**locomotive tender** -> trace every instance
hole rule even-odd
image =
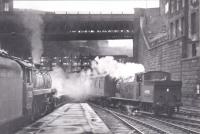
[[[21,60],[14,57],[11,57],[6,54],[1,53],[0,56],[0,112],[0,130],[6,126],[7,126],[9,130],[13,123],[16,125],[23,119],[29,119],[33,120],[48,112],[54,108],[54,99],[55,101],[54,95],[56,92],[56,90],[51,88],[51,78],[48,72],[42,71],[36,68],[31,64],[27,62]]]
[[[101,101],[101,103],[109,103],[109,105],[121,107],[125,106],[131,106],[133,110],[140,109],[152,112],[156,114],[167,113],[170,117],[177,108],[177,111],[182,104],[181,101],[181,85],[182,85],[180,81],[175,81],[171,80],[170,75],[171,74],[167,72],[157,71],[151,71],[144,73],[136,74],[134,81],[129,82],[116,80],[113,79],[108,76],[105,76],[91,77],[93,92],[94,97],[98,98],[97,101]],[[106,100],[107,102],[104,101]]]

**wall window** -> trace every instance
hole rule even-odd
[[[180,29],[181,35],[184,35],[184,29],[185,28],[184,24],[185,26],[184,17],[181,18]]]
[[[175,36],[178,37],[179,35],[179,22],[180,21],[176,20],[175,25]]]
[[[197,50],[196,49],[197,47],[195,42],[193,45],[192,43],[192,56],[197,56]]]
[[[191,14],[191,33],[192,35],[196,33],[197,31],[197,21],[196,23],[197,19],[196,16],[197,18],[196,13],[197,12],[195,12]]]
[[[182,0],[178,0],[178,10],[182,9]]]
[[[174,13],[174,0],[171,0],[170,3],[170,12],[173,13]]]
[[[173,36],[173,23],[170,23],[170,37],[172,40]]]
[[[199,56],[200,56],[200,47],[199,42],[196,46],[196,55]]]
[[[177,0],[176,9],[178,12],[180,9],[180,1],[182,0]]]
[[[172,40],[176,35],[175,25],[172,21],[170,24],[170,36]]]
[[[200,47],[199,42],[193,42],[192,44],[188,44],[186,49],[187,53],[187,57],[191,58],[190,57],[200,56]]]
[[[190,2],[192,7],[194,7],[192,8],[198,7],[199,3],[199,0],[192,0]]]
[[[167,14],[169,10],[169,5],[168,1],[165,5],[165,14]]]
[[[182,0],[182,8],[185,7],[185,0]]]
[[[4,4],[4,11],[9,11],[9,4],[10,3],[6,2]]]
[[[174,0],[174,7],[175,11],[179,10],[177,8],[178,3],[177,0]]]

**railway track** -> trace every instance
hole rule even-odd
[[[198,118],[193,118],[186,116],[175,115],[174,114],[173,119],[179,120],[179,122],[184,122],[189,124],[190,126],[190,124],[194,126],[197,126],[197,128],[200,124],[200,119]]]
[[[175,124],[179,125],[185,128],[187,128],[194,131],[198,133],[200,132],[200,122],[198,123],[193,123],[189,120],[187,118],[187,120],[179,118],[170,119],[172,118],[169,119],[165,118],[161,118],[161,120]]]
[[[152,115],[154,114],[147,112],[138,112],[141,113],[139,116],[143,116],[143,118],[145,118],[157,121],[167,125],[167,126],[171,126],[178,129],[181,129],[188,133],[193,134],[200,134],[200,121],[198,120],[191,119],[185,118],[175,117],[167,118],[166,116],[162,116],[156,117]]]
[[[191,113],[198,114],[200,115],[200,110],[196,109],[193,109],[182,107],[181,106],[180,111],[187,112]]]
[[[174,113],[173,117],[169,118],[165,116],[159,116],[159,118],[157,117],[158,119],[165,120],[165,121],[180,125],[184,127],[189,127],[187,128],[193,129],[200,132],[200,118],[195,117],[197,118],[195,118],[190,116],[191,115],[186,114],[182,115],[184,114],[177,114],[179,113],[175,114]],[[150,117],[155,118],[155,116],[153,116],[153,113],[145,112],[139,112],[145,115],[152,116]]]
[[[161,117],[157,118],[159,117],[154,117],[152,114],[147,116],[142,115],[148,112],[145,112],[141,114],[137,114],[136,116],[129,116],[126,114],[124,114],[115,110],[111,109],[106,109],[108,110],[112,112],[113,112],[119,116],[120,116],[127,119],[128,120],[133,122],[134,121],[138,123],[136,124],[143,124],[144,127],[151,129],[149,128],[156,130],[154,129],[159,129],[155,131],[157,132],[156,133],[176,134],[200,134],[200,122],[197,120],[190,119],[184,118],[176,118],[178,117],[172,118],[166,118],[166,116]],[[145,132],[145,128],[143,131],[140,127],[138,129],[144,132],[144,133],[148,133],[150,132]]]
[[[143,132],[139,130],[134,126],[128,122],[128,121],[123,118],[122,118],[114,113],[111,112],[105,109],[95,105],[91,105],[95,111],[107,125],[114,134],[144,134]]]
[[[119,133],[121,134],[122,132],[121,130],[116,130],[116,128],[120,128],[121,127],[114,125],[116,124],[120,124],[115,122],[119,122],[118,118],[119,119],[124,123],[122,124],[125,124],[129,126],[131,126],[131,132],[135,134],[135,133],[144,134],[172,134],[172,133],[161,129],[156,126],[154,126],[143,121],[141,121],[137,119],[130,117],[124,114],[119,113],[109,109],[103,108],[99,106],[91,104],[93,105],[91,105],[99,115],[105,122],[110,128],[113,133]],[[112,115],[113,116],[109,116],[108,113]],[[116,117],[118,121],[114,121],[112,120],[116,120]],[[123,130],[123,133],[127,133],[125,132]],[[113,119],[110,119],[111,118]],[[118,132],[119,131],[121,132]]]
[[[200,113],[199,112],[195,112],[191,110],[187,109],[188,110],[184,109],[179,109],[181,110],[177,113],[175,114],[178,115],[187,116],[191,118],[199,118],[200,120]]]

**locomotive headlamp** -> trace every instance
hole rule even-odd
[[[165,90],[168,92],[171,90],[168,88]]]

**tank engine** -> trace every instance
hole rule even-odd
[[[133,109],[140,109],[148,111],[153,112],[156,114],[166,113],[170,116],[171,116],[176,108],[178,109],[182,105],[181,100],[181,82],[179,81],[175,81],[171,80],[170,75],[170,73],[159,71],[152,71],[144,73],[136,74],[134,81],[128,82],[121,80],[109,82],[106,77],[103,80],[102,76],[94,78],[92,78],[93,88],[96,92],[97,89],[96,96],[104,96],[104,100],[105,100],[105,96],[109,103],[109,105],[121,107],[128,106],[132,106]],[[105,89],[105,87],[109,87],[107,86],[111,87]],[[101,85],[105,85],[102,88]],[[107,90],[106,92],[104,91]],[[103,92],[104,94],[101,93]],[[102,94],[97,94],[100,93]]]
[[[10,124],[19,124],[20,119],[28,118],[33,120],[37,118],[46,113],[54,108],[54,95],[56,92],[56,90],[51,88],[51,78],[48,72],[43,71],[39,70],[29,63],[13,57],[1,53],[0,58],[0,86],[1,84],[0,93],[0,132],[2,128],[9,125],[10,127],[6,129],[10,129],[12,125]]]

